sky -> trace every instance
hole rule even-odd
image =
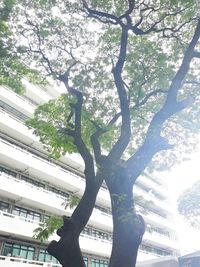
[[[168,187],[172,202],[176,210],[177,202],[176,202],[181,193],[191,187],[196,181],[200,180],[200,144],[196,152],[194,152],[189,156],[190,160],[182,162],[181,164],[175,166],[169,171],[165,173],[167,184],[168,182]],[[182,255],[195,251],[200,250],[200,230],[194,230],[194,228],[189,227],[187,223],[183,220],[182,216],[178,215],[178,212],[175,212],[175,219],[176,227],[180,244],[180,249]]]
[[[172,199],[177,199],[180,194],[186,189],[190,187],[198,180],[200,180],[200,149],[199,147],[199,151],[192,153],[190,157],[190,160],[182,162],[182,163],[173,167],[170,171],[166,172],[167,180],[169,186],[170,192]]]

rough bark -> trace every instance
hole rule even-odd
[[[90,179],[86,181],[86,186],[84,194],[81,200],[74,211],[71,217],[63,216],[63,226],[57,230],[57,234],[61,237],[59,241],[52,241],[49,245],[47,251],[52,255],[61,263],[63,267],[85,267],[83,257],[80,249],[79,242],[79,237],[81,232],[86,225],[91,215],[96,199],[97,194],[101,185],[102,181],[101,175],[97,175],[96,179]]]
[[[112,210],[113,222],[113,244],[112,251],[110,259],[109,267],[134,267],[136,263],[138,249],[142,239],[145,230],[145,226],[143,218],[135,213],[133,198],[132,186],[129,175],[126,170],[122,167],[117,167],[112,177],[107,182],[107,183],[111,197]]]
[[[57,230],[57,234],[61,237],[59,241],[57,241],[59,242],[53,241],[49,244],[48,249],[47,249],[49,253],[59,260],[63,267],[75,267],[73,266],[81,267],[85,267],[85,266],[80,248],[79,243],[79,234],[76,228],[76,225],[71,218],[64,217],[63,220],[64,222],[63,227]]]

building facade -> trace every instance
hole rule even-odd
[[[62,93],[62,89],[52,87],[42,88],[30,85],[25,81],[27,88],[23,96],[18,95],[8,88],[0,87],[0,267],[19,267],[34,266],[59,266],[58,262],[47,253],[46,248],[48,241],[43,243],[33,238],[33,231],[51,215],[70,215],[72,211],[69,207],[65,209],[63,205],[71,195],[82,195],[84,188],[83,166],[80,159],[70,155],[64,156],[58,161],[50,160],[46,152],[36,136],[25,126],[24,121],[32,116],[36,106],[58,96]],[[155,203],[148,211],[142,213],[146,223],[146,231],[139,251],[138,262],[163,256],[175,256],[179,254],[179,248],[170,205],[168,200],[165,186],[162,179],[145,174],[139,179],[135,188],[135,194]],[[109,195],[105,187],[101,187],[92,215],[80,238],[80,243],[84,256],[86,267],[107,267],[111,250],[112,234],[112,222]]]

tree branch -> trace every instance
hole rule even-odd
[[[85,8],[88,13],[90,17],[93,17],[97,19],[104,18],[108,19],[108,22],[106,19],[106,23],[119,24],[120,22],[119,18],[112,14],[107,13],[105,12],[99,11],[89,8],[87,3],[86,0],[82,0],[84,8]],[[101,20],[101,22],[105,22],[103,21]]]
[[[116,114],[115,115],[110,121],[109,120],[108,127],[112,125],[118,120],[121,115],[121,112],[119,112]]]
[[[177,25],[173,27],[164,27],[158,28],[157,26],[163,22],[164,22],[165,19],[170,16],[175,16],[183,12],[187,8],[181,9],[180,9],[172,13],[169,13],[165,14],[165,16],[154,22],[147,30],[143,30],[138,27],[139,26],[140,26],[144,19],[149,17],[150,12],[147,16],[143,16],[142,12],[149,10],[155,11],[155,9],[151,7],[146,7],[145,9],[141,10],[140,14],[140,18],[138,22],[133,25],[131,24],[133,23],[128,23],[128,26],[130,30],[137,35],[146,35],[152,32],[159,33],[163,33],[163,36],[167,37],[165,33],[168,31],[172,33],[175,33],[180,31],[180,29],[184,27],[184,26],[192,21],[198,19],[196,18],[191,18],[183,23],[178,27],[177,26]],[[157,8],[156,12],[158,10]]]
[[[130,14],[131,14],[134,9],[135,5],[135,1],[133,0],[128,0],[128,6],[129,6],[127,10],[128,11],[124,11],[126,12],[118,18],[120,19],[125,18],[128,18]]]
[[[122,120],[121,131],[120,136],[117,141],[114,145],[109,154],[110,159],[115,161],[119,159],[126,148],[130,140],[131,131],[130,126],[130,113],[128,99],[124,84],[122,77],[122,72],[124,65],[126,57],[127,46],[128,34],[128,28],[126,27],[122,27],[122,30],[120,44],[120,48],[119,57],[117,62],[113,69],[113,71],[114,79],[118,94],[120,102],[120,107]]]
[[[198,20],[198,22],[195,32],[191,41],[189,44],[188,48],[186,50],[182,63],[173,80],[172,81],[167,98],[166,103],[166,105],[170,105],[171,100],[172,101],[171,106],[176,101],[178,90],[179,90],[188,71],[190,66],[191,60],[193,59],[194,55],[194,50],[196,45],[199,40],[200,36],[200,20]]]
[[[75,122],[74,137],[74,141],[77,147],[77,148],[83,159],[85,164],[85,169],[86,183],[87,181],[87,177],[93,177],[92,180],[95,175],[93,158],[85,144],[82,138],[81,127],[81,116],[82,111],[83,97],[81,92],[74,88],[69,86],[68,81],[68,76],[69,68],[66,73],[62,75],[59,76],[59,80],[63,82],[69,93],[76,96],[77,101],[74,105],[75,115]]]
[[[73,213],[71,217],[76,223],[78,230],[79,235],[80,233],[84,228],[88,221],[92,213],[95,203],[97,195],[103,181],[104,177],[102,173],[97,173],[97,175],[90,178],[86,180],[86,185],[84,193],[79,203]]]
[[[120,158],[127,146],[130,140],[131,131],[130,124],[130,113],[128,100],[123,79],[122,78],[122,72],[126,58],[127,45],[128,37],[128,28],[119,18],[114,15],[108,13],[95,10],[89,8],[85,0],[83,0],[83,5],[84,7],[90,15],[100,18],[112,19],[115,23],[120,25],[122,29],[120,42],[120,46],[119,57],[117,62],[113,68],[112,72],[113,72],[114,79],[118,94],[120,102],[120,114],[122,117],[122,121],[120,137],[114,145],[110,152],[108,156],[111,161],[116,161]],[[133,11],[134,5],[134,1],[130,0],[129,3],[129,8],[127,11],[127,18],[131,19],[130,18],[128,13]]]
[[[101,165],[101,160],[102,156],[101,151],[101,146],[99,142],[99,138],[102,134],[106,132],[106,130],[101,128],[101,126],[100,128],[98,124],[93,121],[91,121],[96,129],[96,130],[92,136],[91,137],[91,142],[93,149],[95,157],[95,160],[98,165]]]
[[[129,158],[127,162],[127,165],[130,172],[134,171],[134,175],[131,176],[132,182],[133,183],[148,164],[156,153],[162,150],[168,149],[172,147],[172,145],[168,144],[167,140],[162,137],[161,136],[162,127],[165,121],[171,117],[174,114],[180,111],[185,108],[193,102],[193,99],[190,95],[185,99],[181,101],[177,101],[177,95],[180,88],[182,87],[183,81],[189,69],[191,61],[193,58],[193,53],[196,45],[199,40],[200,36],[200,20],[199,20],[192,39],[187,48],[183,59],[179,69],[176,74],[169,88],[166,100],[163,106],[154,116],[148,128],[147,134],[143,144],[134,155]]]
[[[145,104],[147,101],[148,103],[149,98],[153,96],[155,96],[160,93],[167,93],[167,90],[163,89],[157,89],[153,91],[152,91],[145,96],[141,101],[137,101],[135,105],[133,106],[133,110],[134,109]]]
[[[194,51],[193,53],[193,57],[200,58],[200,52],[198,51]]]

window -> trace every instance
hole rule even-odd
[[[154,215],[161,217],[165,219],[167,219],[167,215],[160,212],[152,208],[149,208],[148,211],[148,213],[152,213]]]
[[[155,183],[156,184],[160,186],[162,186],[162,183],[155,178],[152,177],[146,174],[144,175],[148,178],[146,179],[149,179]]]
[[[24,217],[28,219],[40,222],[41,220],[41,214],[33,211],[29,210],[16,206],[15,205],[12,211],[12,214],[22,217]]]
[[[14,172],[0,166],[0,172],[2,172],[14,177],[16,177],[17,174]]]
[[[82,232],[83,233],[81,234],[90,235],[90,229],[87,227],[85,227]]]
[[[7,243],[4,244],[3,253],[4,256],[19,257],[31,260],[33,260],[33,256],[35,251],[34,247],[17,244],[5,242]]]
[[[144,251],[145,252],[155,254],[161,256],[166,256],[174,254],[172,252],[172,251],[165,250],[160,248],[150,246],[142,244],[140,246],[140,250]]]
[[[95,205],[95,208],[107,214],[111,215],[112,213],[110,212],[112,211],[106,208],[100,207],[102,206]]]
[[[91,230],[91,235],[98,238],[106,240],[112,240],[112,235],[105,232],[104,232],[94,229]]]
[[[111,233],[103,232],[99,230],[92,228],[85,227],[82,232],[82,234],[83,234],[95,237],[100,239],[112,241],[112,235]]]
[[[92,259],[92,267],[108,267],[108,261],[104,260],[96,259]]]
[[[23,121],[27,120],[29,117],[28,117],[21,112],[20,112],[11,106],[4,102],[0,100],[0,107],[1,107],[7,111],[9,113],[19,119]]]
[[[83,257],[84,261],[86,267],[88,267],[88,258],[87,257]]]
[[[149,187],[145,185],[138,181],[137,180],[136,184],[140,189],[147,193],[149,193],[150,189]],[[164,200],[164,197],[159,194],[159,193],[154,190],[153,191],[153,195],[160,200]]]
[[[42,183],[32,179],[29,177],[22,175],[21,178],[22,180],[26,181],[26,182],[31,184],[37,187],[45,188],[45,185]]]
[[[53,187],[48,187],[48,190],[58,195],[62,196],[66,198],[69,198],[69,194],[65,192],[60,190]]]
[[[0,210],[5,211],[3,212],[8,212],[9,210],[9,204],[5,202],[1,201],[0,202]]]
[[[39,253],[38,260],[44,262],[51,262],[57,264],[59,264],[59,261],[48,253],[47,250],[41,249],[40,249]]]
[[[159,234],[167,237],[170,238],[170,233],[167,231],[163,229],[157,227],[149,226],[150,227],[146,227],[146,230],[150,233],[154,233],[155,232]]]

